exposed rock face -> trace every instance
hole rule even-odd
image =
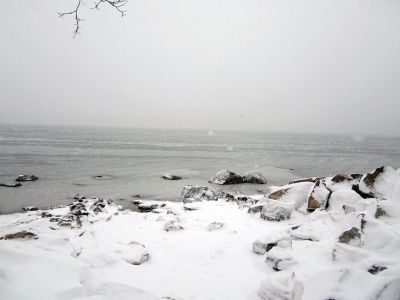
[[[10,187],[14,188],[16,187],[20,187],[23,185],[19,182],[14,182],[10,183],[0,183],[0,186],[5,187]]]
[[[285,189],[281,189],[271,193],[268,196],[268,198],[274,200],[278,200],[282,198],[290,189],[291,188],[283,188]]]
[[[182,178],[182,177],[175,175],[167,173],[164,174],[160,177],[167,180],[181,180]]]
[[[20,175],[14,180],[18,182],[35,181],[39,179],[40,178],[34,175]]]
[[[201,186],[185,185],[181,193],[181,196],[184,203],[186,203],[194,201],[200,201],[204,200],[208,201],[213,200],[218,200],[218,193],[217,193],[213,190],[209,188],[204,186]]]
[[[367,174],[363,176],[359,184],[359,190],[364,193],[371,195],[375,198],[382,200],[389,199],[396,197],[400,197],[400,174],[390,167],[385,167],[378,168],[372,172]],[[392,194],[396,192],[398,194]]]
[[[357,245],[361,244],[361,234],[359,229],[355,227],[351,228],[351,229],[344,232],[339,236],[338,240],[340,243],[349,244],[357,244]]]
[[[262,209],[261,214],[261,218],[270,221],[281,221],[285,220],[290,219],[293,208],[291,206],[276,200],[271,200],[266,203]]]
[[[353,177],[349,176],[345,174],[337,174],[339,175],[335,175],[331,180],[335,183],[339,183],[347,181],[352,182],[354,180]]]
[[[367,187],[372,188],[373,188],[376,181],[379,176],[385,171],[385,167],[382,166],[382,167],[376,169],[374,172],[366,174],[363,179],[362,181],[365,183]]]
[[[218,173],[207,182],[221,185],[237,184],[244,183],[243,177],[233,172],[226,170],[222,170],[218,172],[216,172]]]
[[[259,184],[265,184],[267,183],[267,179],[261,174],[258,172],[247,172],[249,173],[245,173],[242,178],[244,183]]]
[[[15,233],[11,234],[8,234],[0,238],[0,240],[6,240],[23,239],[36,239],[38,238],[37,235],[31,232],[26,231],[22,231],[20,232]]]
[[[378,205],[375,215],[376,218],[379,218],[386,215],[386,213],[384,209],[379,206]]]
[[[325,209],[327,206],[329,198],[331,193],[327,188],[323,181],[322,180],[318,180],[315,184],[307,200],[307,210],[309,211],[313,211],[316,209],[320,208]]]

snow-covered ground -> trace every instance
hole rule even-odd
[[[168,202],[136,201],[137,211],[123,210],[112,202],[100,199],[78,199],[70,206],[46,210],[39,210],[0,216],[0,299],[237,299],[400,299],[400,172],[388,167],[361,176],[339,176],[290,184],[282,187],[270,187],[265,195],[232,198],[204,189],[186,187],[182,203]]]

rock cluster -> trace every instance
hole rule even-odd
[[[261,174],[257,172],[249,172],[241,176],[231,171],[227,170],[222,170],[216,173],[216,175],[209,179],[209,183],[212,183],[222,185],[239,184],[243,183],[258,184],[263,184],[267,183],[267,179]]]

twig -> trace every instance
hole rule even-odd
[[[121,17],[125,16],[127,11],[123,9],[123,6],[127,4],[128,0],[97,0],[94,5],[95,6],[91,9],[95,9],[100,10],[100,5],[104,3],[108,4],[118,11],[121,15]],[[81,0],[77,0],[77,5],[75,9],[71,11],[67,12],[58,12],[59,17],[62,18],[66,15],[73,15],[75,19],[75,28],[73,38],[75,38],[77,34],[80,34],[80,22],[85,20],[79,17],[79,11],[81,4]]]

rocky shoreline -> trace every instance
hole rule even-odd
[[[347,299],[400,299],[400,171],[389,167],[382,167],[365,174],[339,174],[333,177],[300,179],[281,186],[269,186],[262,195],[234,195],[204,186],[184,186],[181,195],[181,202],[156,201],[137,199],[132,201],[133,211],[124,209],[113,201],[99,198],[93,199],[77,196],[69,206],[43,210],[32,208],[23,213],[0,216],[0,293],[11,299],[31,298],[68,299],[97,297],[101,299]],[[213,182],[224,185],[223,180],[233,183],[229,178],[244,178],[224,171],[215,176]],[[34,283],[28,281],[25,274],[45,274],[47,284],[31,278]],[[59,268],[68,270],[60,273]]]

